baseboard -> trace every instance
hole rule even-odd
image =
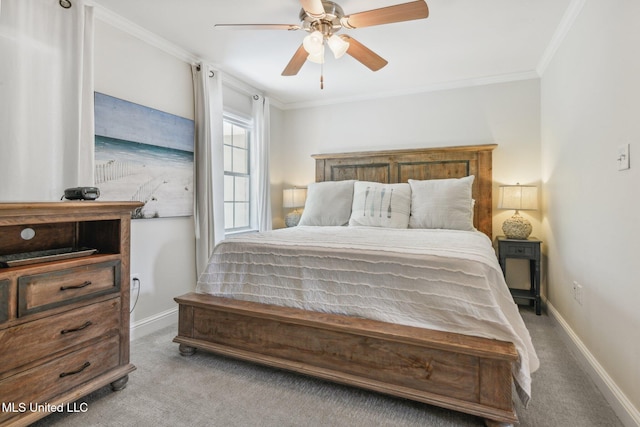
[[[157,314],[131,323],[130,332],[130,339],[133,340],[143,337],[165,327],[178,324],[178,307],[173,308]]]
[[[640,427],[640,413],[604,369],[597,360],[571,328],[552,304],[546,301],[546,305],[549,313],[559,325],[563,333],[561,337],[565,343],[577,358],[581,366],[593,380],[625,427]]]

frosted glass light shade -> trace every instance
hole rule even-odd
[[[312,55],[310,54],[308,55],[307,60],[319,64],[323,64],[324,62],[324,46],[320,52],[320,53]]]
[[[314,31],[303,39],[303,46],[306,51],[311,55],[316,55],[320,54],[323,50],[324,44],[324,37],[322,33],[318,31]]]
[[[334,34],[328,38],[327,43],[329,47],[332,51],[336,59],[342,57],[347,51],[349,47],[349,43],[345,41],[341,38]]]

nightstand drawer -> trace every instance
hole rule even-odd
[[[530,258],[535,256],[535,248],[528,244],[524,244],[510,243],[506,248],[505,253],[507,257],[523,257]]]
[[[14,403],[16,409],[22,404],[27,406],[27,411],[30,404],[44,404],[56,396],[98,376],[118,366],[119,360],[119,337],[115,336],[91,346],[86,347],[34,368],[19,373],[0,382],[0,401],[7,404]],[[13,413],[1,413],[0,422],[18,414]]]
[[[20,317],[101,295],[113,292],[118,292],[120,287],[120,261],[110,261],[96,264],[88,264],[83,266],[45,273],[23,276],[18,279],[18,316]]]
[[[37,360],[102,336],[118,335],[120,323],[120,298],[115,298],[100,303],[94,304],[53,316],[26,323],[19,328],[12,328],[0,331],[0,347],[4,350],[0,356],[0,364],[5,372],[9,371]],[[28,353],[22,350],[29,348]]]

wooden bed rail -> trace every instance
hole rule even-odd
[[[508,425],[517,421],[512,400],[512,364],[518,357],[513,343],[388,323],[372,320],[222,298],[204,294],[189,293],[174,299],[179,303],[179,331],[173,342],[180,343],[180,352],[184,355],[192,354],[197,348],[240,359],[426,403],[475,415],[485,418],[488,425]]]

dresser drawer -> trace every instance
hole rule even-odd
[[[0,282],[0,324],[7,321],[9,317],[9,283],[10,283],[8,279],[1,279]]]
[[[118,337],[112,337],[71,353],[47,363],[12,376],[0,382],[0,402],[15,404],[14,408],[19,408],[21,404],[26,406],[28,410],[30,404],[45,403],[56,396],[98,376],[118,366],[119,362],[119,352]],[[1,413],[0,422],[16,414],[8,413]]]
[[[0,356],[0,369],[6,372],[69,348],[100,337],[110,335],[118,335],[120,323],[120,298],[115,298],[100,303],[94,304],[53,316],[26,323],[17,328],[11,328],[0,331],[0,346],[3,350]]]
[[[100,295],[120,291],[120,261],[117,260],[44,273],[18,277],[18,316],[20,317],[39,312],[63,305],[91,298]]]

